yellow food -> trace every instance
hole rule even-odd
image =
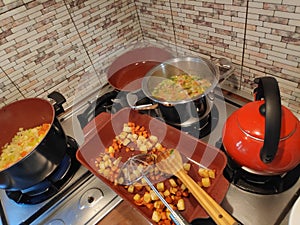
[[[161,214],[157,211],[153,211],[152,218],[153,221],[155,222],[159,222],[161,219]]]
[[[195,97],[199,96],[205,92],[207,88],[211,87],[211,83],[206,79],[191,75],[185,74],[179,74],[181,75],[176,75],[172,76],[168,79],[166,79],[161,82],[153,89],[152,93],[153,97],[160,99],[162,99],[168,101],[173,101],[186,100]]]
[[[181,211],[185,210],[185,204],[183,199],[179,199],[177,205],[178,210]]]
[[[157,190],[161,192],[163,192],[165,190],[164,183],[163,182],[159,182],[157,185]]]
[[[209,187],[211,185],[209,177],[204,177],[206,178],[202,178],[201,180],[203,187]]]
[[[121,155],[122,151],[140,150],[136,153],[147,153],[155,158],[159,153],[167,150],[167,148],[160,143],[158,137],[148,133],[145,127],[129,122],[123,125],[123,128],[120,134],[116,135],[112,142],[96,160],[95,162],[98,172],[116,185],[123,184],[124,180],[123,176],[118,176],[122,173],[127,175],[129,171],[125,168],[120,169]],[[159,225],[174,225],[169,216],[170,213],[151,188],[147,184],[143,178],[132,185],[124,186],[128,193],[132,195],[132,199],[134,204],[140,207],[145,207],[152,212],[152,220]],[[189,191],[183,183],[175,176],[155,184],[157,189],[174,210],[186,210],[185,202],[189,195]],[[200,176],[198,182],[202,187],[208,187],[211,185],[211,181],[215,176],[215,170],[205,169],[199,169],[198,173]],[[154,167],[147,175],[150,180],[162,180],[164,175],[160,172],[158,168]],[[143,170],[144,165],[140,163],[134,171],[131,171],[129,178],[133,180],[137,177],[140,177]],[[184,163],[183,168],[188,174],[192,169],[192,163]]]
[[[46,134],[50,127],[50,124],[43,124],[41,125],[33,128],[27,129],[20,128],[16,135],[13,137],[11,142],[6,144],[2,147],[2,152],[0,156],[0,170],[3,170],[9,167],[24,157],[29,153],[34,150],[34,149],[42,140]]]

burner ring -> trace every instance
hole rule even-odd
[[[78,145],[76,141],[72,137],[67,137],[67,141],[68,145],[67,153],[55,171],[41,182],[25,190],[11,191],[5,191],[8,197],[13,200],[17,203],[26,204],[37,204],[42,202],[52,197],[62,189],[70,180],[78,169],[79,169],[80,165],[76,158],[76,150],[78,149]]]

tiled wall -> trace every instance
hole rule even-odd
[[[58,90],[67,95],[69,105],[80,96],[84,95],[86,90],[93,90],[105,83],[105,69],[108,63],[118,54],[117,47],[134,40],[153,39],[160,41],[171,47],[175,46],[178,53],[216,58],[226,57],[232,60],[236,67],[235,74],[226,82],[224,87],[246,97],[250,97],[253,89],[253,78],[261,76],[270,75],[276,77],[279,82],[283,104],[300,116],[300,0],[221,0],[191,1],[172,0],[166,1],[158,0],[154,1],[144,0],[131,1],[121,0],[97,1],[71,0],[41,1],[11,1],[0,1],[0,19],[1,23],[0,34],[0,106],[20,98],[38,96],[45,97],[51,90]]]
[[[300,1],[296,0],[223,0],[189,1],[172,0],[171,2],[139,0],[137,4],[140,13],[146,16],[140,16],[141,25],[144,36],[157,39],[163,38],[170,42],[175,42],[180,51],[205,57],[209,56],[217,58],[221,56],[231,59],[236,67],[235,75],[231,77],[224,87],[248,98],[252,98],[253,82],[255,77],[270,75],[275,77],[279,82],[282,98],[282,104],[286,106],[299,116],[300,110]]]
[[[46,97],[51,91],[56,90],[64,94],[70,106],[78,98],[93,90],[102,86],[106,81],[104,71],[109,54],[113,56],[115,47],[133,40],[141,39],[141,33],[134,3],[126,1],[66,1],[60,0],[46,1],[40,0],[36,1],[24,0],[22,1],[0,1],[0,19],[1,23],[0,38],[0,88],[0,105],[2,106],[18,99],[32,97]]]

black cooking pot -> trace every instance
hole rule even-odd
[[[0,145],[1,149],[6,143],[10,143],[12,139],[21,127],[25,129],[36,127],[44,123],[52,124],[46,135],[36,147],[27,155],[4,170],[0,171],[0,188],[13,191],[18,190],[23,190],[36,184],[43,180],[55,170],[62,160],[66,153],[67,145],[67,138],[56,116],[56,113],[60,113],[63,109],[58,106],[63,103],[61,102],[53,106],[49,101],[38,98],[29,98],[14,102],[0,109]],[[61,96],[58,97],[64,102],[66,100]],[[50,94],[49,97],[53,97]]]

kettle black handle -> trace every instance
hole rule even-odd
[[[278,146],[280,140],[281,120],[281,100],[279,88],[278,84],[276,79],[272,77],[260,77],[262,78],[257,78],[253,81],[259,85],[254,91],[256,95],[256,100],[260,100],[260,99],[264,98],[265,102],[260,108],[260,112],[265,118],[265,134],[263,147],[260,151],[260,156],[261,160],[265,163],[269,163],[273,161],[277,152]]]

